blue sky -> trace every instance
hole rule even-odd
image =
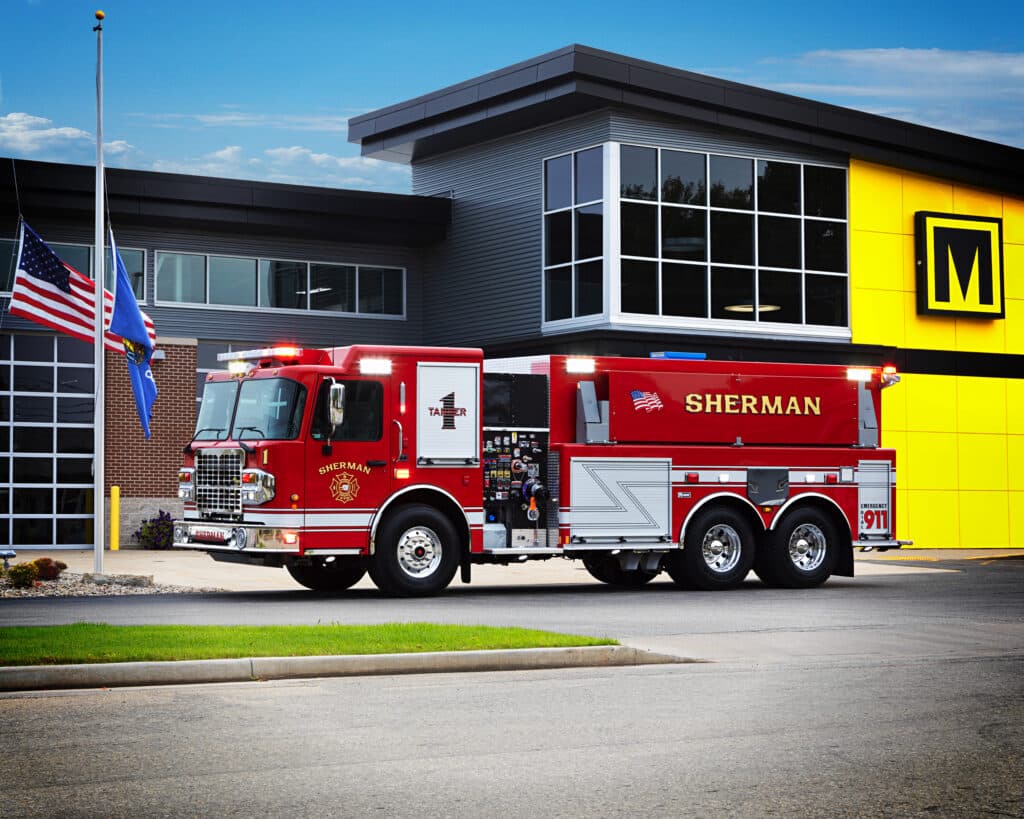
[[[104,136],[107,166],[339,187],[408,192],[408,168],[362,158],[347,138],[347,119],[576,42],[679,68],[886,115],[1024,148],[1024,10],[1019,2],[875,2],[735,2],[731,3],[635,2],[410,2],[399,0],[377,4],[292,0],[291,4],[232,0],[117,0],[96,4],[72,0],[5,0],[0,42],[0,156],[91,164],[95,156],[95,8],[104,9]]]

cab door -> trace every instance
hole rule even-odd
[[[373,513],[390,496],[392,479],[390,419],[390,398],[386,383],[369,378],[339,378],[323,377],[316,387],[316,403],[306,443],[306,487],[304,548],[367,548],[369,541],[369,527]],[[329,414],[329,396],[332,382],[344,387],[344,421],[332,429]]]

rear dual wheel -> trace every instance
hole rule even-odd
[[[733,588],[741,584],[753,565],[755,549],[754,531],[748,520],[741,513],[727,507],[712,506],[697,513],[687,526],[682,551],[671,553],[666,569],[673,580],[682,587],[704,590],[720,590]]]
[[[818,509],[809,508],[789,512],[774,531],[768,532],[754,563],[754,570],[766,585],[790,588],[811,588],[822,584],[829,578],[834,568],[840,546],[840,537],[836,526],[828,516]]]

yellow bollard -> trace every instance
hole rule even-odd
[[[119,528],[120,506],[120,486],[112,486],[110,492],[110,551],[119,551],[119,537],[120,533]]]

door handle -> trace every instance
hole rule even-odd
[[[387,466],[387,461],[383,460],[369,460],[365,463],[367,467],[382,467]]]

